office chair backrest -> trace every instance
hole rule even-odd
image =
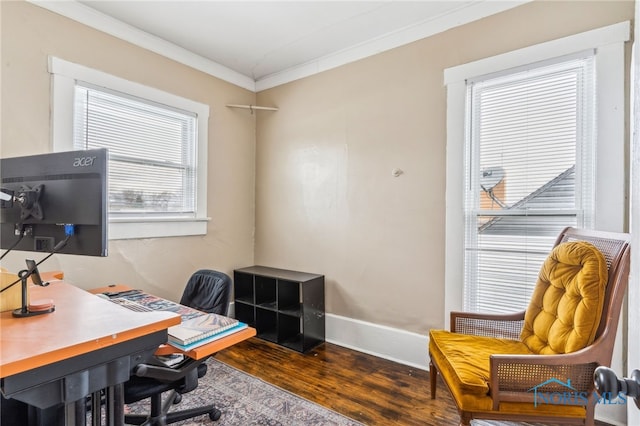
[[[232,281],[230,277],[224,273],[212,270],[203,269],[195,272],[190,278],[186,286],[179,304],[188,306],[206,312],[226,315],[229,306]]]

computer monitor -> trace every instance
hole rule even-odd
[[[108,191],[107,182],[108,150],[103,149],[64,152],[0,159],[0,248],[36,252],[51,253],[57,245],[68,238],[66,245],[57,253],[96,256],[107,256],[108,245],[107,232]],[[24,235],[20,241],[21,231]]]

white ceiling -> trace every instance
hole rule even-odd
[[[36,4],[188,64],[252,90],[267,88],[371,55],[519,5],[528,0],[326,1],[179,1],[156,0],[102,1],[70,1],[60,2],[31,0]]]

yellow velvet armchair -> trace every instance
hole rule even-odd
[[[429,336],[431,398],[436,398],[436,381],[439,374],[451,393],[460,415],[460,425],[468,426],[473,418],[593,425],[595,405],[598,397],[594,391],[593,372],[600,365],[610,366],[616,332],[629,274],[629,234],[624,234],[566,228],[558,237],[554,247],[542,267],[527,311],[504,315],[451,312],[451,331],[431,330]]]

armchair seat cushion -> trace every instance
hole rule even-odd
[[[492,398],[489,393],[489,384],[490,356],[494,354],[534,354],[521,341],[455,333],[444,330],[430,330],[429,348],[430,356],[448,387],[458,407],[464,411],[489,414],[494,413]],[[570,419],[585,418],[585,408],[581,406],[574,406],[547,404],[535,405],[525,402],[501,402],[500,407],[500,413],[507,417],[512,416],[527,415],[531,416],[544,415]]]
[[[490,355],[495,354],[533,354],[525,344],[520,341],[455,333],[444,330],[430,330],[429,351],[433,363],[437,365],[444,380],[452,390],[454,388],[467,395],[486,396],[489,391],[490,365]]]

